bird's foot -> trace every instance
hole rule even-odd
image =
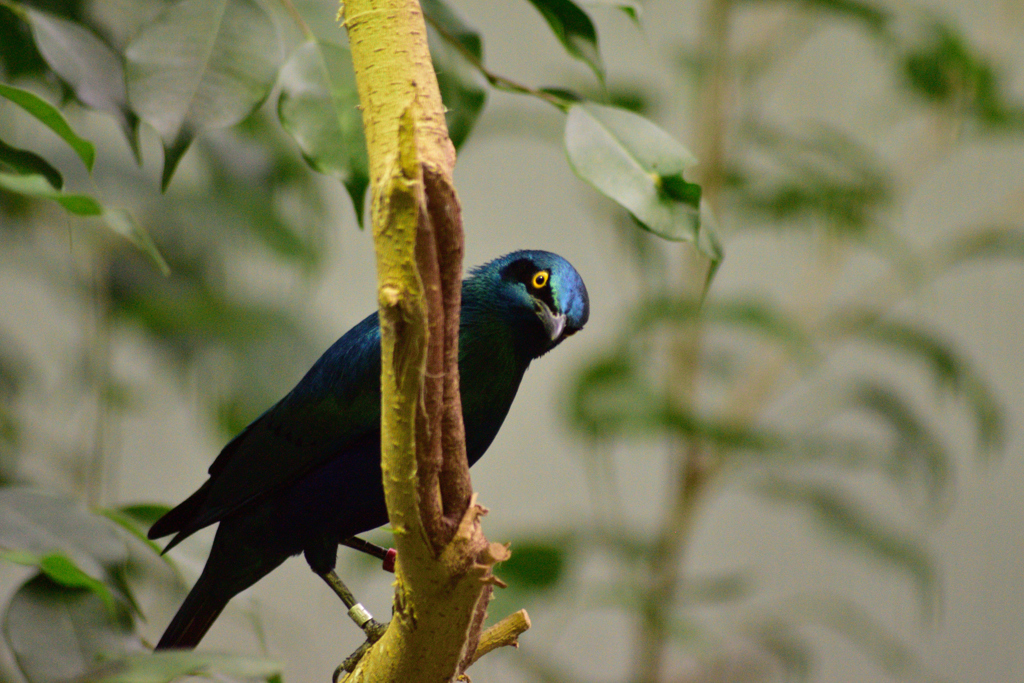
[[[332,677],[333,683],[337,683],[344,673],[351,673],[370,647],[380,639],[387,630],[388,624],[379,622],[371,617],[370,619],[360,626],[366,635],[366,641],[362,644],[337,667]]]
[[[377,621],[361,603],[357,602],[349,589],[333,570],[321,575],[348,608],[348,615],[353,621],[366,634],[366,641],[341,664],[334,672],[333,679],[336,683],[343,672],[352,672],[367,650],[383,636],[389,624]]]
[[[367,637],[367,642],[372,644],[378,641],[384,634],[389,626],[389,622],[380,622],[372,618],[363,628],[364,632]]]

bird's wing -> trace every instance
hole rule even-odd
[[[157,538],[176,532],[172,545],[199,529],[216,522],[254,500],[295,480],[305,473],[335,457],[342,456],[350,446],[380,429],[380,342],[377,315],[373,314],[355,326],[327,350],[292,391],[227,444],[209,470],[210,478],[198,491],[156,523],[150,530],[150,537]]]

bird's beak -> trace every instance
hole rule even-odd
[[[566,323],[566,316],[563,314],[554,314],[544,301],[536,300],[538,307],[538,314],[544,326],[546,333],[551,341],[556,341],[562,336]]]

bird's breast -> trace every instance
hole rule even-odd
[[[517,392],[525,369],[514,362],[506,362],[492,353],[488,359],[482,353],[480,357],[460,358],[460,381],[462,400],[463,418],[465,427],[467,454],[470,465],[474,464],[483,454],[493,441],[506,417]]]

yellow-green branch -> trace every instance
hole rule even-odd
[[[423,15],[416,0],[351,0],[344,3],[340,14],[348,31],[369,154],[375,250],[377,255],[382,357],[382,417],[381,448],[385,495],[398,552],[394,617],[385,635],[363,658],[350,678],[362,681],[452,680],[464,668],[477,648],[483,614],[494,578],[490,568],[508,554],[503,546],[487,543],[478,521],[485,511],[473,499],[465,453],[458,379],[458,330],[461,290],[462,235],[461,214],[451,177],[455,158],[428,49]]]

